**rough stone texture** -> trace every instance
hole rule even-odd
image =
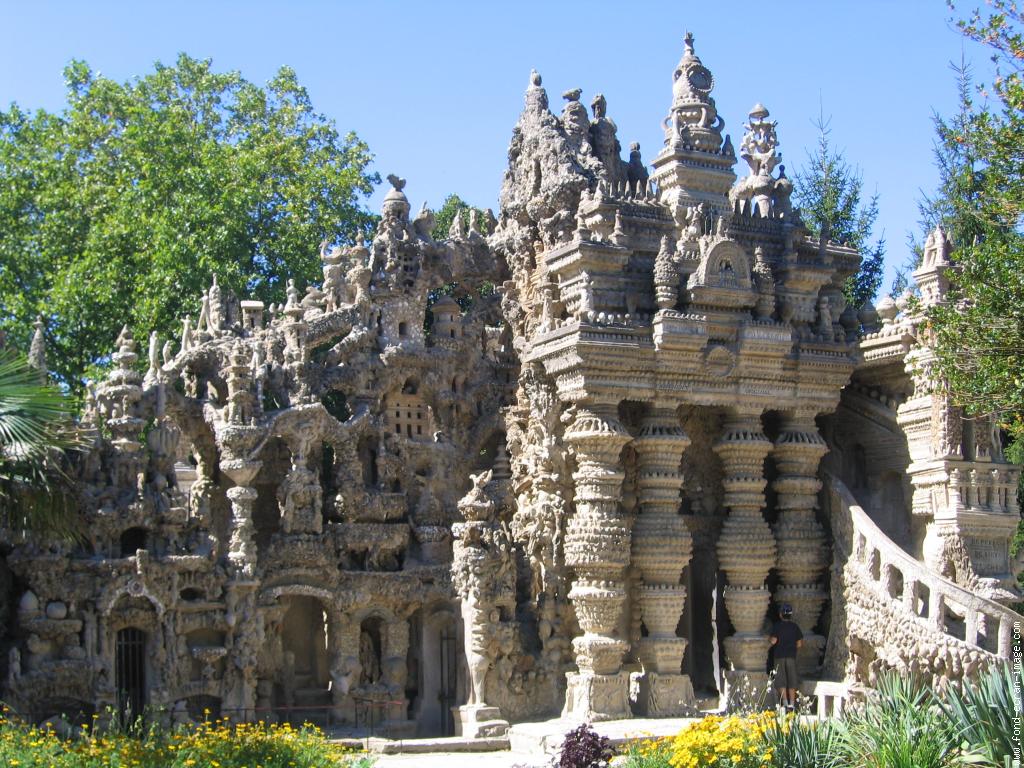
[[[1009,654],[1013,573],[1007,547],[1016,519],[1016,468],[1005,463],[994,427],[967,420],[926,383],[929,352],[909,303],[884,301],[855,315],[841,289],[860,261],[854,249],[808,235],[779,162],[777,127],[761,104],[752,109],[739,150],[749,173],[737,182],[734,150],[711,96],[714,80],[688,38],[674,76],[665,143],[648,174],[635,143],[625,159],[603,95],[583,106],[580,89],[567,90],[561,116],[552,112],[540,76],[533,72],[512,138],[496,228],[487,238],[457,217],[445,242],[434,242],[429,209],[412,218],[403,180],[393,176],[372,243],[322,248],[323,282],[301,291],[290,282],[282,307],[238,300],[214,282],[176,344],[150,336],[145,376],[134,337],[122,331],[108,377],[90,390],[83,421],[94,441],[74,467],[90,540],[78,548],[17,543],[6,560],[21,590],[9,648],[5,700],[36,719],[113,707],[155,707],[177,721],[219,710],[238,718],[313,719],[361,732],[494,735],[515,721],[554,715],[591,720],[686,714],[701,694],[738,703],[742,693],[763,686],[772,604],[790,602],[808,638],[800,659],[804,673],[870,683],[882,667],[928,668],[938,681],[953,681]],[[944,300],[951,245],[939,231],[930,238],[917,279],[925,303]],[[46,368],[41,331],[32,344],[32,364]]]

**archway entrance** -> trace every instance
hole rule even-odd
[[[118,695],[118,707],[123,722],[129,722],[142,715],[147,701],[146,671],[147,653],[147,636],[144,631],[135,627],[127,627],[117,631],[115,655],[115,682]]]
[[[463,657],[459,628],[454,611],[446,606],[439,609],[424,611],[420,624],[419,640],[414,649],[418,652],[419,686],[420,695],[412,714],[417,723],[417,734],[421,736],[449,736],[455,734],[452,708],[461,703],[459,693],[460,661]]]
[[[331,704],[326,610],[318,599],[310,596],[293,595],[282,597],[282,603],[286,606],[281,631],[282,651],[279,707],[287,720],[300,723],[304,721],[326,722]]]

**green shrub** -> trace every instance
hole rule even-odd
[[[1016,745],[1013,740],[1014,728],[1013,717],[1020,717],[1022,713],[1020,696],[1015,694],[1013,673],[1009,664],[1001,664],[990,669],[975,683],[965,683],[960,690],[950,690],[941,706],[944,713],[950,722],[952,738],[958,743],[964,744],[973,764],[994,768],[1004,768],[1004,758],[1013,756]]]
[[[946,768],[964,764],[958,745],[950,736],[949,723],[933,691],[916,678],[889,674],[880,677],[876,690],[860,709],[848,712],[845,718],[834,721],[837,757],[840,765],[855,768]]]
[[[839,768],[838,747],[835,728],[830,721],[803,723],[793,715],[770,719],[765,725],[762,732],[766,765],[772,768]]]

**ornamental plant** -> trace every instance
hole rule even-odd
[[[686,727],[671,740],[668,764],[673,768],[763,768],[770,764],[766,761],[763,734],[775,715],[769,712],[744,717],[736,716],[709,716]]]
[[[792,714],[767,720],[762,734],[765,760],[765,765],[774,768],[840,768],[841,764],[837,755],[837,741],[835,729],[829,721],[803,723]]]
[[[557,768],[606,768],[614,755],[614,751],[608,738],[600,735],[588,724],[584,723],[577,728],[570,731],[565,735],[557,758],[553,765]]]
[[[106,768],[111,765],[138,768],[328,768],[370,768],[373,759],[330,743],[319,729],[309,725],[298,728],[285,724],[243,723],[233,724],[225,719],[171,730],[155,727],[95,731],[84,725],[76,736],[60,736],[53,727],[32,726],[5,717],[0,719],[0,766],[7,768]]]

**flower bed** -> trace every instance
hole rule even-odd
[[[84,726],[78,736],[62,737],[49,727],[29,726],[12,719],[0,718],[0,765],[4,768],[337,768],[369,768],[373,758],[330,743],[316,727],[308,726],[296,729],[289,725],[232,723],[222,720],[169,730],[155,726],[124,731],[114,730],[94,733]]]
[[[878,680],[876,691],[842,718],[821,722],[797,720],[793,715],[779,716],[772,712],[743,716],[711,716],[691,724],[675,736],[633,743],[625,751],[624,768],[953,768],[961,766],[1000,768],[1013,757],[1020,744],[1013,741],[1014,718],[1024,714],[1013,671],[1006,665],[994,667],[974,682],[939,694],[911,676],[885,675]]]

